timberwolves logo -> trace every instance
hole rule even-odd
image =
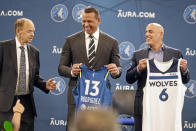
[[[66,6],[61,4],[57,4],[59,5],[55,5],[52,9],[51,12],[51,16],[52,20],[54,20],[56,22],[63,22],[65,19],[66,21],[66,19],[68,15],[68,11]]]
[[[192,24],[196,24],[196,5],[191,5],[187,7],[184,12],[184,19],[187,23]]]
[[[120,43],[119,48],[120,54],[120,58],[123,60],[127,60],[131,59],[134,51],[135,51],[135,47],[134,46],[131,42],[127,41]]]
[[[51,90],[51,92],[50,90],[51,94],[55,95],[59,95],[64,93],[66,87],[65,82],[62,78],[58,77],[54,77],[54,79],[56,82],[56,90]]]
[[[187,88],[186,93],[185,91],[185,96],[189,98],[192,98],[196,96],[196,81],[195,80],[191,80],[186,84],[185,85]]]
[[[82,21],[82,12],[86,7],[86,6],[82,4],[78,4],[74,6],[72,12],[72,16],[75,21],[80,22]]]
[[[139,46],[139,50],[140,49],[148,48],[150,46],[145,42],[143,43]]]

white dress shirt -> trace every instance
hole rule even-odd
[[[99,27],[96,32],[92,34],[94,40],[95,48],[95,53],[96,53],[98,45],[99,35]],[[85,37],[86,47],[87,57],[89,57],[89,53],[88,55],[89,51],[88,53],[89,47],[89,46],[91,38],[89,36],[91,35],[85,32]]]
[[[20,57],[21,51],[20,47],[22,46],[17,37],[15,37],[16,43],[16,49],[17,61],[17,65],[18,69],[17,67],[18,75],[17,80],[16,91],[16,95],[20,95],[18,91],[19,85],[19,77],[20,63]],[[28,56],[27,45],[24,45],[25,56],[26,64],[26,90],[27,90],[26,94],[29,94],[29,63]]]

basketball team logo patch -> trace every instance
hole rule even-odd
[[[192,98],[196,96],[196,81],[195,80],[191,80],[186,84],[184,85],[188,88],[187,89],[185,93],[185,97],[190,98]]]
[[[57,4],[59,5],[55,5],[51,10],[51,17],[53,21],[58,22],[62,22],[66,20],[68,16],[68,11],[66,6],[62,4]]]

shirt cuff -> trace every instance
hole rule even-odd
[[[71,69],[71,76],[74,77],[78,77],[74,75]]]

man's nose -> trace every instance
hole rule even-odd
[[[145,34],[145,37],[149,36],[149,33],[147,31]]]
[[[89,23],[87,22],[85,22],[85,26],[89,26]]]
[[[33,33],[32,31],[31,36],[34,36],[34,32]]]

